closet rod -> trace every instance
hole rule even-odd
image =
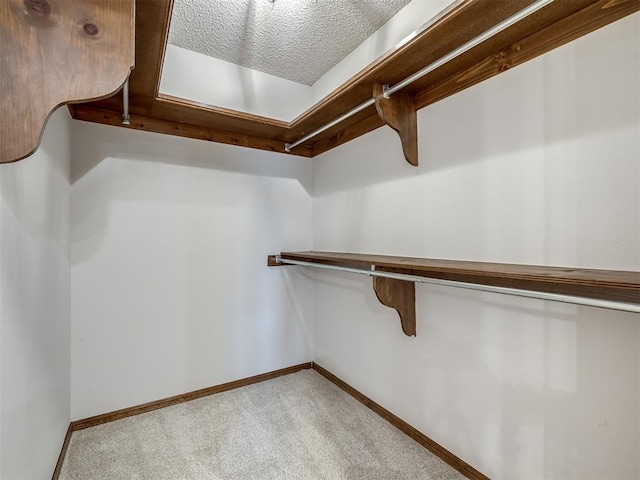
[[[412,282],[431,284],[450,287],[461,288],[530,298],[602,308],[636,313],[640,313],[640,304],[636,304],[591,298],[542,292],[513,288],[493,286],[424,277],[413,275],[381,271],[375,269],[375,265],[371,265],[371,270],[367,270],[310,262],[286,259],[276,254],[276,262],[283,264],[313,267],[358,274],[381,277]]]
[[[371,98],[351,110],[350,110],[341,116],[326,124],[307,135],[301,138],[295,142],[291,144],[285,142],[285,151],[290,152],[294,148],[309,139],[330,128],[357,113],[374,104],[376,99]]]
[[[410,76],[392,87],[387,85],[383,87],[383,94],[384,98],[389,98],[389,96],[407,86],[422,77],[438,68],[485,41],[518,22],[554,1],[555,0],[539,0],[534,3],[481,34],[477,36],[457,49],[449,53]]]
[[[449,53],[418,71],[392,87],[388,85],[383,85],[383,94],[384,98],[389,98],[389,96],[450,61],[513,25],[542,8],[556,0],[539,0],[508,18]],[[375,103],[375,99],[371,98],[339,117],[306,135],[293,143],[285,143],[285,151],[289,152],[297,146],[310,139],[370,106]]]

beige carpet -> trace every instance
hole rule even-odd
[[[61,474],[60,480],[117,479],[308,480],[326,479],[391,480],[442,480],[465,478],[459,473],[313,370],[306,370],[268,381],[79,431],[73,433]]]

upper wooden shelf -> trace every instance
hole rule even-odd
[[[173,0],[136,0],[136,68],[130,77],[130,125],[124,127],[285,153],[285,144],[294,142],[372,98],[375,84],[394,85],[530,5],[535,0],[467,0],[460,2],[433,25],[418,34],[400,48],[365,68],[315,105],[290,122],[285,122],[237,111],[203,105],[159,93],[159,85],[172,8]],[[402,90],[407,99],[406,103],[415,111],[485,80],[639,10],[640,0],[564,0],[554,2],[421,78]],[[365,109],[304,142],[291,150],[294,155],[313,157],[380,127],[386,122],[395,126],[393,119],[379,117],[375,104]],[[120,126],[123,107],[121,95],[110,99],[70,106],[74,119]],[[405,151],[408,161],[415,165],[415,145],[409,144]],[[377,105],[380,110],[390,110],[380,98]],[[414,131],[412,122],[408,128],[404,127],[399,130]]]
[[[519,289],[629,303],[640,304],[640,272],[632,271],[602,270],[510,264],[459,261],[364,254],[307,251],[309,252],[283,252],[281,258],[285,259],[370,270],[371,265],[375,265],[376,270],[461,282]]]

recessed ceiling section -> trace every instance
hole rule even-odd
[[[411,1],[409,0],[175,0],[169,36],[170,44],[238,65],[306,85],[311,85],[337,64]]]
[[[274,0],[228,0],[215,3],[210,0],[175,0],[169,37],[171,41],[166,47],[159,90],[161,97],[171,100],[185,101],[203,107],[241,112],[279,122],[291,122],[317,105],[365,68],[387,55],[431,21],[463,0]],[[307,78],[323,75],[310,86],[290,79],[292,71],[307,75],[312,70],[316,72]],[[245,59],[259,60],[263,65],[262,71],[253,63],[253,68],[238,64],[236,59],[228,60],[230,52]],[[221,52],[218,58],[211,52],[215,48]],[[302,41],[300,30],[309,32]],[[184,44],[177,44],[176,35]],[[226,24],[222,19],[232,17]],[[265,73],[267,69],[278,74]]]

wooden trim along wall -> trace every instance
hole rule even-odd
[[[342,380],[314,362],[313,369],[370,409],[435,455],[464,475],[469,479],[478,480],[490,480],[488,477],[464,461],[412,426],[366,396]]]
[[[52,480],[58,480],[68,447],[72,432],[155,410],[219,393],[258,383],[307,369],[313,369],[394,426],[461,473],[471,479],[476,480],[489,480],[489,478],[437,443],[348,384],[322,367],[312,361],[216,386],[206,388],[131,407],[71,422],[67,431],[57,463],[53,473]]]
[[[309,362],[254,376],[230,382],[220,385],[201,389],[132,407],[122,409],[76,421],[71,422],[72,431],[76,431],[128,417],[193,400],[219,393],[262,382],[303,370],[312,368],[312,363]]]
[[[62,467],[66,454],[70,441],[73,430],[72,428],[72,424],[70,423],[66,433],[60,453],[52,476],[52,480],[58,480]]]
[[[57,463],[52,476],[52,480],[58,480],[68,447],[72,432],[144,413],[219,393],[262,382],[303,370],[312,368],[312,362],[308,362],[238,380],[215,386],[205,388],[147,403],[110,412],[71,422],[67,431]]]

